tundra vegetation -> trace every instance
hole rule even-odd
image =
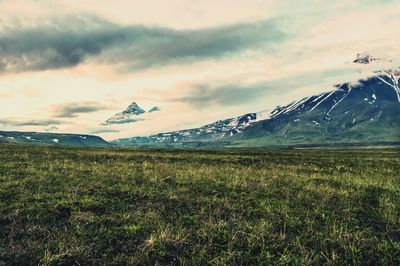
[[[30,265],[145,264],[219,265],[236,264],[286,265],[290,264],[371,265],[400,265],[400,150],[395,148],[375,149],[227,149],[188,150],[154,149],[74,148],[14,145],[0,145],[0,265]]]

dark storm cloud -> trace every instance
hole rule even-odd
[[[77,117],[79,114],[84,113],[91,113],[103,110],[106,108],[104,106],[96,103],[70,103],[68,104],[55,106],[53,109],[53,117],[60,118],[70,118]]]
[[[11,119],[0,119],[0,123],[1,125],[12,126],[18,126],[16,127],[23,126],[44,126],[57,125],[61,124],[61,122],[57,120],[50,119],[38,120],[30,120],[22,121]]]
[[[20,28],[8,29],[0,34],[0,67],[3,66],[3,70],[16,72],[21,71],[54,69],[74,66],[80,63],[87,57],[97,55],[101,53],[102,49],[123,38],[124,33],[116,29],[113,25],[97,19],[84,17],[76,17],[59,20],[53,20],[50,24],[28,28]]]
[[[117,25],[93,16],[76,16],[62,19],[52,20],[45,25],[41,25],[28,28],[8,28],[0,33],[0,71],[14,72],[66,68],[75,66],[86,60],[92,59],[97,62],[109,64],[123,64],[128,70],[144,69],[152,66],[173,63],[189,62],[206,58],[216,58],[250,49],[256,49],[262,47],[271,47],[286,40],[288,36],[281,28],[282,19],[274,19],[250,23],[195,30],[176,30],[167,28],[140,26],[131,26],[125,27]]]

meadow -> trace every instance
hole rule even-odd
[[[119,265],[300,265],[400,265],[400,150],[395,148],[381,149],[250,149],[221,149],[199,150],[82,148],[11,145],[0,145],[0,265],[88,265],[96,264]]]

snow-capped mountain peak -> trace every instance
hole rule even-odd
[[[141,114],[145,113],[145,110],[140,107],[136,102],[132,102],[122,113],[127,114],[142,115]]]
[[[399,103],[400,101],[400,86],[399,82],[400,76],[400,70],[392,69],[388,69],[390,70],[385,70],[377,71],[378,76],[377,76],[379,80],[380,80],[387,85],[393,88],[396,94]],[[390,62],[392,60],[386,60],[378,58],[375,58],[370,55],[366,53],[359,53],[353,63],[364,64],[369,64],[375,61],[388,61]]]
[[[120,124],[124,124],[131,123],[144,120],[141,118],[137,116],[139,116],[145,113],[146,111],[139,106],[136,102],[132,102],[125,110],[116,114],[112,117],[106,120],[102,125]]]

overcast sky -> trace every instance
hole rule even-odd
[[[245,0],[103,0],[0,0],[0,130],[68,132],[98,134],[107,139],[143,135],[197,126],[250,112],[272,109],[277,105],[282,105],[305,96],[331,90],[333,85],[342,82],[354,82],[371,74],[374,70],[399,66],[400,52],[400,1],[396,0]],[[146,110],[158,105],[162,111],[145,114],[140,121],[125,125],[100,125],[107,119],[126,108],[133,100]],[[365,52],[386,60],[372,65],[351,64],[357,54]]]

